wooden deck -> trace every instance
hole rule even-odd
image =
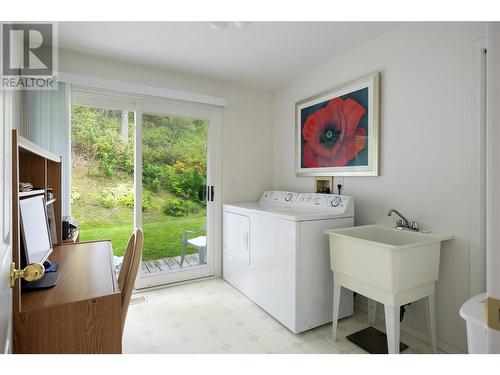
[[[181,261],[181,256],[174,257],[166,258],[155,260],[149,260],[141,262],[142,273],[147,274],[167,272],[181,269],[180,263]],[[184,263],[182,268],[184,269],[199,265],[199,256],[196,252],[196,254],[189,254],[185,256]],[[115,268],[117,272],[118,272],[122,262],[122,257],[115,257]]]
[[[166,258],[155,260],[142,261],[141,265],[143,274],[148,274],[160,272],[166,272],[180,269],[181,256],[175,256],[177,257]],[[199,257],[197,253],[195,254],[189,254],[185,256],[184,263],[182,268],[189,268],[193,266],[199,265]]]

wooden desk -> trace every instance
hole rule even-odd
[[[21,306],[20,313],[14,316],[14,353],[121,353],[121,299],[114,269],[112,250],[110,241],[99,241],[58,246],[48,259],[59,264],[60,279],[55,287],[21,294]]]

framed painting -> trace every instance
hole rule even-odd
[[[296,103],[296,175],[301,176],[378,176],[379,170],[379,87],[380,73],[370,75],[319,94]]]

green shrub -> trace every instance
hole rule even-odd
[[[119,184],[117,186],[103,190],[101,194],[100,202],[103,207],[108,208],[114,207],[119,205],[127,207],[134,207],[134,193],[133,189],[130,185],[124,184]]]
[[[143,189],[142,202],[142,211],[144,212],[148,211],[152,209],[152,199],[153,195],[150,191],[144,190]]]
[[[143,164],[143,184],[150,189],[155,192],[159,190],[161,186],[161,182],[160,181],[163,177],[163,170],[160,166],[153,164]]]
[[[83,155],[90,160],[96,160],[100,170],[105,176],[113,176],[119,171],[125,172],[129,175],[133,173],[134,160],[133,155],[133,137],[124,140],[120,135],[121,123],[121,112],[95,108],[90,108],[82,106],[73,106],[72,113],[72,151],[79,155]],[[89,176],[96,175],[94,171],[89,171]],[[129,124],[129,134],[133,134],[133,127],[131,130]]]
[[[127,207],[133,208],[134,206],[134,193],[135,192],[131,191],[129,193],[119,196],[117,200],[118,200],[118,204],[122,206]]]
[[[81,195],[78,188],[74,187],[72,187],[71,192],[70,203],[72,204],[80,200],[81,196]]]
[[[121,184],[112,188],[104,189],[101,194],[100,201],[101,205],[106,208],[110,208],[115,207],[119,205],[125,207],[134,208],[134,193],[133,188],[129,185],[125,184]],[[152,199],[153,195],[150,191],[144,190],[142,198],[142,211],[144,212],[149,211],[152,207]]]
[[[173,198],[166,201],[163,208],[164,214],[168,216],[180,217],[187,216],[189,211],[189,202],[177,198]]]
[[[179,197],[195,201],[198,199],[198,193],[206,183],[206,163],[205,159],[190,158],[177,161],[173,166],[166,166],[162,185],[167,189]]]
[[[102,196],[100,199],[100,201],[101,205],[105,208],[111,208],[115,206],[116,206],[116,200],[111,196]]]
[[[202,209],[202,207],[199,202],[197,202],[187,201],[188,205],[188,209],[190,213],[196,214],[200,212]],[[204,204],[203,202],[200,203]]]

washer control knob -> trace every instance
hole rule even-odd
[[[337,207],[339,206],[341,202],[341,198],[338,196],[337,196],[333,198],[330,203],[332,207]]]
[[[285,201],[287,202],[291,201],[293,197],[292,193],[287,193],[285,197]]]

